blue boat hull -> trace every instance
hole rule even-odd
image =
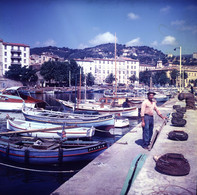
[[[106,149],[108,148],[108,144],[105,142],[101,142],[90,146],[86,146],[78,148],[73,148],[67,149],[61,148],[54,150],[44,150],[29,148],[25,147],[21,149],[18,149],[13,147],[8,144],[0,144],[0,156],[8,160],[19,163],[32,164],[59,164],[68,162],[83,161],[88,161],[92,160],[100,154]]]

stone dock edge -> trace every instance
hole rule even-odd
[[[188,110],[183,117],[188,121],[184,127],[175,127],[171,125],[170,119],[162,129],[152,149],[149,151],[142,148],[142,131],[141,124],[139,124],[92,161],[85,167],[63,184],[51,194],[54,195],[101,195],[114,195],[127,194],[131,195],[144,194],[196,194],[197,168],[197,110]],[[183,154],[190,164],[190,173],[185,176],[171,176],[160,173],[155,170],[155,165],[154,156],[160,156],[167,153],[178,153]],[[173,105],[178,105],[185,106],[185,102],[181,102],[176,97],[166,102],[162,107],[158,107],[163,115],[167,115],[173,112]],[[173,130],[181,130],[187,132],[189,136],[187,141],[175,141],[169,140],[167,134]],[[128,174],[132,176],[133,172],[134,163],[139,156],[144,156],[146,157],[137,172],[129,187],[129,189],[125,183],[129,182]],[[163,120],[156,115],[154,115],[155,124],[154,131],[158,130],[162,126]]]

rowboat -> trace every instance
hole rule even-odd
[[[43,101],[38,99],[33,98],[27,90],[25,90],[25,87],[22,87],[17,86],[13,87],[7,88],[2,91],[2,95],[11,95],[13,99],[15,95],[16,99],[17,97],[22,99],[28,107],[36,107],[45,108],[46,104],[47,103]],[[22,108],[21,106],[20,108]],[[21,109],[20,110],[21,112]]]
[[[24,103],[25,103],[23,99],[20,97],[12,95],[0,94],[0,110],[3,111],[17,111],[15,112],[21,111]],[[27,106],[30,107],[35,107],[35,103],[32,103],[26,102]]]
[[[108,130],[114,127],[114,116],[111,114],[100,115],[82,114],[66,113],[62,112],[40,109],[30,108],[25,106],[22,108],[22,112],[24,116],[27,121],[31,121],[45,123],[49,123],[61,125],[65,124],[67,126],[71,126],[76,125],[80,127],[92,127],[92,126],[99,129]]]
[[[66,108],[70,108],[74,110],[92,111],[95,111],[101,114],[107,113],[120,114],[124,112],[133,112],[137,110],[137,108],[135,107],[130,107],[124,108],[121,106],[115,106],[114,103],[116,102],[112,101],[109,101],[111,102],[105,103],[104,101],[93,103],[81,103],[76,105],[75,103],[68,101],[61,100],[59,99],[55,99],[59,102]]]
[[[130,125],[129,120],[130,119],[124,118],[117,118],[115,119],[115,123],[114,127],[119,128],[128,127]]]
[[[80,140],[70,141],[56,141],[51,139],[47,139],[31,138],[16,136],[18,137],[12,137],[2,136],[0,139],[0,156],[5,159],[11,161],[19,163],[44,165],[49,164],[60,164],[68,162],[81,161],[88,161],[92,160],[100,154],[106,149],[108,148],[108,143],[103,141],[84,141]]]
[[[29,136],[43,138],[59,138],[63,137],[68,139],[75,138],[82,138],[86,137],[88,138],[93,136],[95,132],[95,128],[94,127],[88,128],[90,127],[75,127],[77,126],[71,127],[67,127],[59,125],[56,125],[48,123],[42,123],[32,122],[21,120],[16,119],[12,120],[8,119],[7,122],[7,129],[12,131],[6,133],[19,133],[25,136]]]

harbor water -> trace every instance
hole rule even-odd
[[[7,195],[15,194],[26,195],[26,194],[31,195],[37,194],[48,195],[56,189],[81,169],[90,162],[81,162],[69,164],[69,163],[62,165],[61,167],[56,165],[52,166],[26,166],[19,164],[4,161],[0,158],[0,194]],[[92,140],[104,140],[112,144],[119,139],[138,124],[141,120],[134,118],[136,119],[129,119],[130,123],[130,126],[125,128],[117,128],[111,129],[109,133],[100,131],[96,135],[92,137]],[[74,101],[76,97],[74,93],[61,93],[57,94],[33,94],[34,97],[41,99],[47,102],[51,107],[55,106],[56,108],[58,107],[61,111],[61,106],[55,99],[69,100]],[[5,112],[0,115],[1,119],[0,126],[0,131],[5,130],[6,124],[3,116],[7,116],[5,115],[8,114],[12,117],[19,118],[23,118],[22,113],[19,113]],[[87,93],[87,99],[98,99],[103,96],[103,94],[95,93]],[[81,97],[84,98],[84,94],[82,93]]]

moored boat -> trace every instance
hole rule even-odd
[[[29,138],[25,137],[10,137],[2,136],[0,139],[0,155],[1,157],[14,162],[29,164],[38,164],[42,165],[51,164],[60,164],[68,162],[81,161],[87,161],[92,160],[100,154],[106,149],[108,148],[108,143],[103,141],[98,142],[96,141],[83,141],[79,140],[73,141],[57,141],[50,139]]]
[[[107,104],[105,101],[101,101],[96,103],[81,103],[76,105],[75,103],[69,101],[59,100],[60,99],[56,100],[61,103],[65,108],[69,108],[73,110],[93,111],[95,111],[101,114],[107,113],[120,114],[126,112],[133,112],[137,110],[137,108],[133,106],[134,107],[130,107],[124,108],[126,107],[118,106],[114,105],[114,103],[116,102],[108,100],[110,101]]]
[[[25,103],[23,99],[17,96],[2,94],[0,94],[0,110],[3,111],[17,111],[17,112],[21,111],[24,103]],[[32,103],[27,103],[27,106],[32,107],[33,107],[36,105]]]
[[[56,125],[48,123],[42,123],[32,122],[21,120],[16,119],[12,120],[8,119],[7,122],[7,129],[12,130],[11,132],[7,132],[7,134],[12,132],[13,133],[19,133],[25,136],[29,136],[43,138],[54,138],[54,139],[63,137],[68,139],[79,138],[84,138],[84,137],[88,138],[93,136],[95,132],[95,128],[93,127],[87,128],[89,127],[77,127],[75,126],[71,127],[67,127],[59,125]]]
[[[45,107],[47,103],[41,100],[33,98],[27,90],[25,90],[25,87],[21,87],[15,86],[17,87],[13,87],[7,88],[2,91],[2,95],[10,95],[14,96],[19,97],[24,101],[27,106],[32,107],[36,107],[45,108]]]
[[[71,126],[76,125],[82,127],[92,127],[92,126],[99,129],[109,130],[109,129],[114,127],[114,118],[113,114],[98,115],[84,114],[64,113],[65,112],[52,111],[48,110],[31,108],[24,106],[22,110],[22,112],[24,116],[27,121],[32,121],[44,123],[49,123],[62,125],[64,124],[67,126]]]
[[[116,118],[115,121],[115,125],[113,125],[117,128],[119,128],[128,127],[130,125],[129,120],[130,119],[124,118]]]

